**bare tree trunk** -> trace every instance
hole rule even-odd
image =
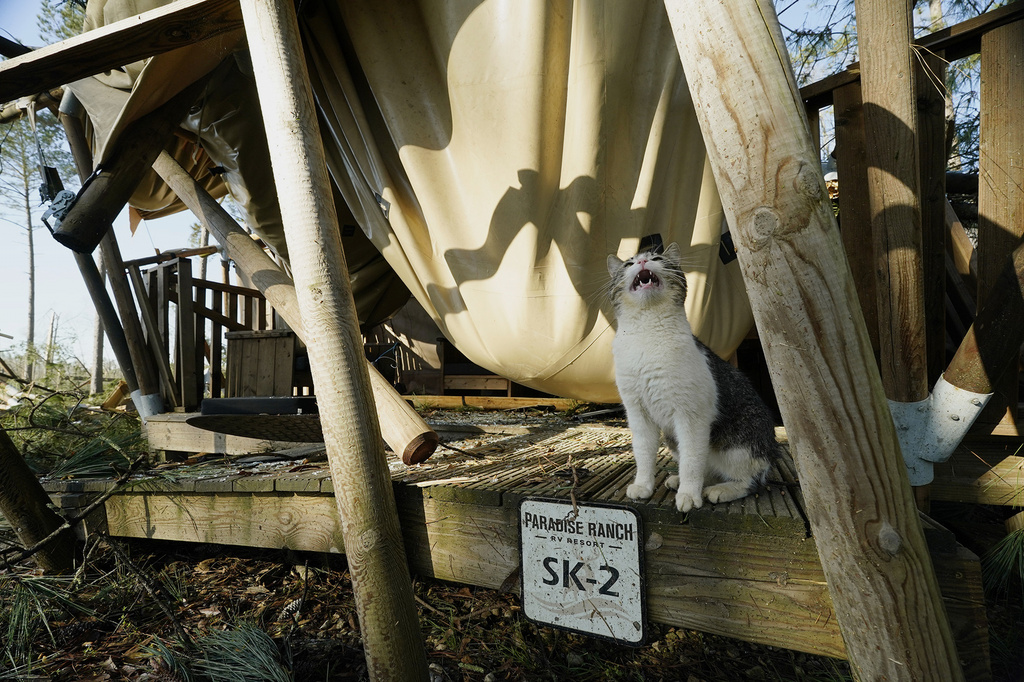
[[[90,385],[90,395],[102,393],[104,381],[103,371],[104,351],[104,336],[105,332],[101,316],[97,313],[94,326],[93,345],[92,371]],[[105,281],[105,268],[101,251],[97,256],[97,268]]]
[[[46,371],[47,373],[53,363],[56,328],[56,311],[51,311],[50,323],[47,338],[45,363],[46,365]]]
[[[200,259],[199,275],[199,279],[204,280],[207,278],[207,267],[208,257],[203,255]],[[201,241],[200,246],[205,247],[209,245],[210,234],[208,229],[204,226],[200,226],[201,236]]]
[[[21,544],[26,547],[31,547],[61,526],[62,520],[48,505],[50,499],[6,432],[0,429],[0,511],[14,529]],[[35,563],[47,573],[67,573],[74,565],[74,538],[70,531],[51,542],[34,556]]]
[[[29,175],[24,176],[24,204],[26,219],[26,224],[28,251],[28,292],[26,348],[25,370],[24,374],[27,381],[32,381],[34,377],[35,351],[35,269],[33,225],[31,212]]]

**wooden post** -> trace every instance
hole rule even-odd
[[[160,388],[154,361],[145,342],[141,325],[128,280],[120,250],[113,232],[108,223],[106,234],[101,237],[100,246],[104,261],[107,265],[108,281],[117,306],[139,385],[139,393],[149,401],[159,399]],[[163,410],[154,405],[149,406],[135,405],[141,412],[146,408],[145,417],[151,411],[159,412]]]
[[[120,316],[120,322],[116,327],[122,330],[132,369],[132,378],[139,393],[136,407],[144,417],[154,410],[159,387],[153,362],[144,341],[141,327],[131,294],[121,255],[111,228],[111,221],[124,205],[128,197],[108,197],[94,189],[89,195],[83,194],[72,210],[78,209],[81,216],[94,220],[102,220],[115,203],[118,210],[102,225],[86,222],[82,223],[101,245],[103,259]],[[92,161],[83,127],[78,119],[72,116],[61,116],[80,179],[84,184],[92,169]],[[77,256],[85,255],[82,250],[73,248],[77,255],[76,259],[91,291],[95,285],[88,281],[100,277],[92,258],[83,259]],[[123,179],[125,172],[123,168],[116,176]],[[126,383],[133,386],[126,371]],[[132,179],[133,184],[138,182],[138,173]],[[124,187],[124,181],[119,179],[117,185]],[[130,155],[126,149],[121,156]]]
[[[241,7],[267,134],[301,316],[303,322],[345,544],[370,678],[376,680],[428,680],[426,658],[417,616],[389,471],[384,452],[359,330],[322,143],[292,0],[242,0]]]
[[[974,393],[985,394],[993,392],[999,379],[1007,375],[1016,379],[1020,347],[1024,339],[1024,243],[1020,243],[1008,259],[1004,258],[1002,271],[993,283],[989,295],[979,309],[977,316],[944,374],[945,380],[957,387]]]
[[[889,399],[897,403],[914,403],[927,399],[928,395],[920,200],[918,196],[919,170],[917,147],[917,93],[915,87],[915,66],[911,52],[912,29],[910,0],[855,0],[861,68],[869,202],[878,276],[878,320],[882,381]]]
[[[871,228],[870,210],[863,197],[867,196],[866,152],[862,92],[859,80],[833,90],[837,170],[839,181],[839,217],[841,234],[867,330],[877,357],[879,346],[876,263]]]
[[[157,159],[153,167],[225,249],[240,271],[250,275],[253,287],[258,288],[299,338],[308,343],[292,279],[273,260],[189,174],[165,151]],[[409,464],[425,461],[434,451],[438,443],[437,435],[371,364],[367,363],[371,384],[385,442]]]
[[[139,390],[139,384],[125,332],[110,299],[103,277],[96,263],[90,255],[73,251],[75,259],[108,339],[125,381],[131,392]],[[61,112],[60,120],[64,128],[80,179],[83,183],[93,165],[81,121],[73,116]]]
[[[945,285],[946,247],[946,145],[945,88],[946,63],[940,55],[921,50],[916,59],[917,76],[918,136],[922,241],[923,300],[925,320],[927,385],[932,387],[941,375],[946,365]]]
[[[800,476],[807,512],[851,664],[858,679],[963,680],[956,652],[880,378],[824,186],[774,8],[768,0],[734,0],[728,3],[667,0],[666,6],[727,217],[736,234],[739,260]]]
[[[1007,253],[1015,247],[1024,231],[1024,55],[1021,48],[1024,43],[1024,20],[986,32],[981,39],[981,113],[980,128],[978,250],[978,310],[984,306],[986,297],[997,294],[993,287],[1003,268]],[[991,424],[1004,420],[1015,426],[1018,397],[1018,373],[1011,372],[1002,377],[990,376],[995,395],[979,421]]]
[[[105,284],[94,260],[90,255],[75,252],[74,257],[98,314],[102,321],[103,328],[129,390],[133,392],[140,389],[126,338],[115,308],[108,295]]]

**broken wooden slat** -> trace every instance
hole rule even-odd
[[[0,102],[5,102],[63,85],[105,71],[117,69],[127,64],[223,34],[241,28],[241,17],[237,0],[179,0],[169,4],[42,48],[0,63]]]

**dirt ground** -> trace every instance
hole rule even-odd
[[[184,669],[203,671],[202,655],[191,654],[182,646],[169,613],[206,656],[213,657],[203,638],[252,626],[271,636],[274,675],[246,676],[237,660],[227,664],[236,668],[224,677],[197,676],[192,679],[362,680],[367,678],[349,577],[343,558],[149,541],[117,543],[128,558],[120,558],[101,546],[91,552],[91,567],[83,576],[74,599],[92,614],[53,613],[48,628],[39,628],[34,635],[34,676],[21,679],[78,680],[188,680]],[[491,680],[677,680],[688,682],[727,680],[850,680],[847,663],[654,624],[648,644],[636,649],[535,625],[523,616],[517,595],[415,578],[415,593],[433,682]],[[157,654],[159,642],[175,656]],[[254,659],[251,647],[241,657]]]

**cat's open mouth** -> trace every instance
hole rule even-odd
[[[634,291],[644,288],[659,286],[660,285],[660,281],[656,274],[646,269],[642,269],[635,277],[630,288]]]

